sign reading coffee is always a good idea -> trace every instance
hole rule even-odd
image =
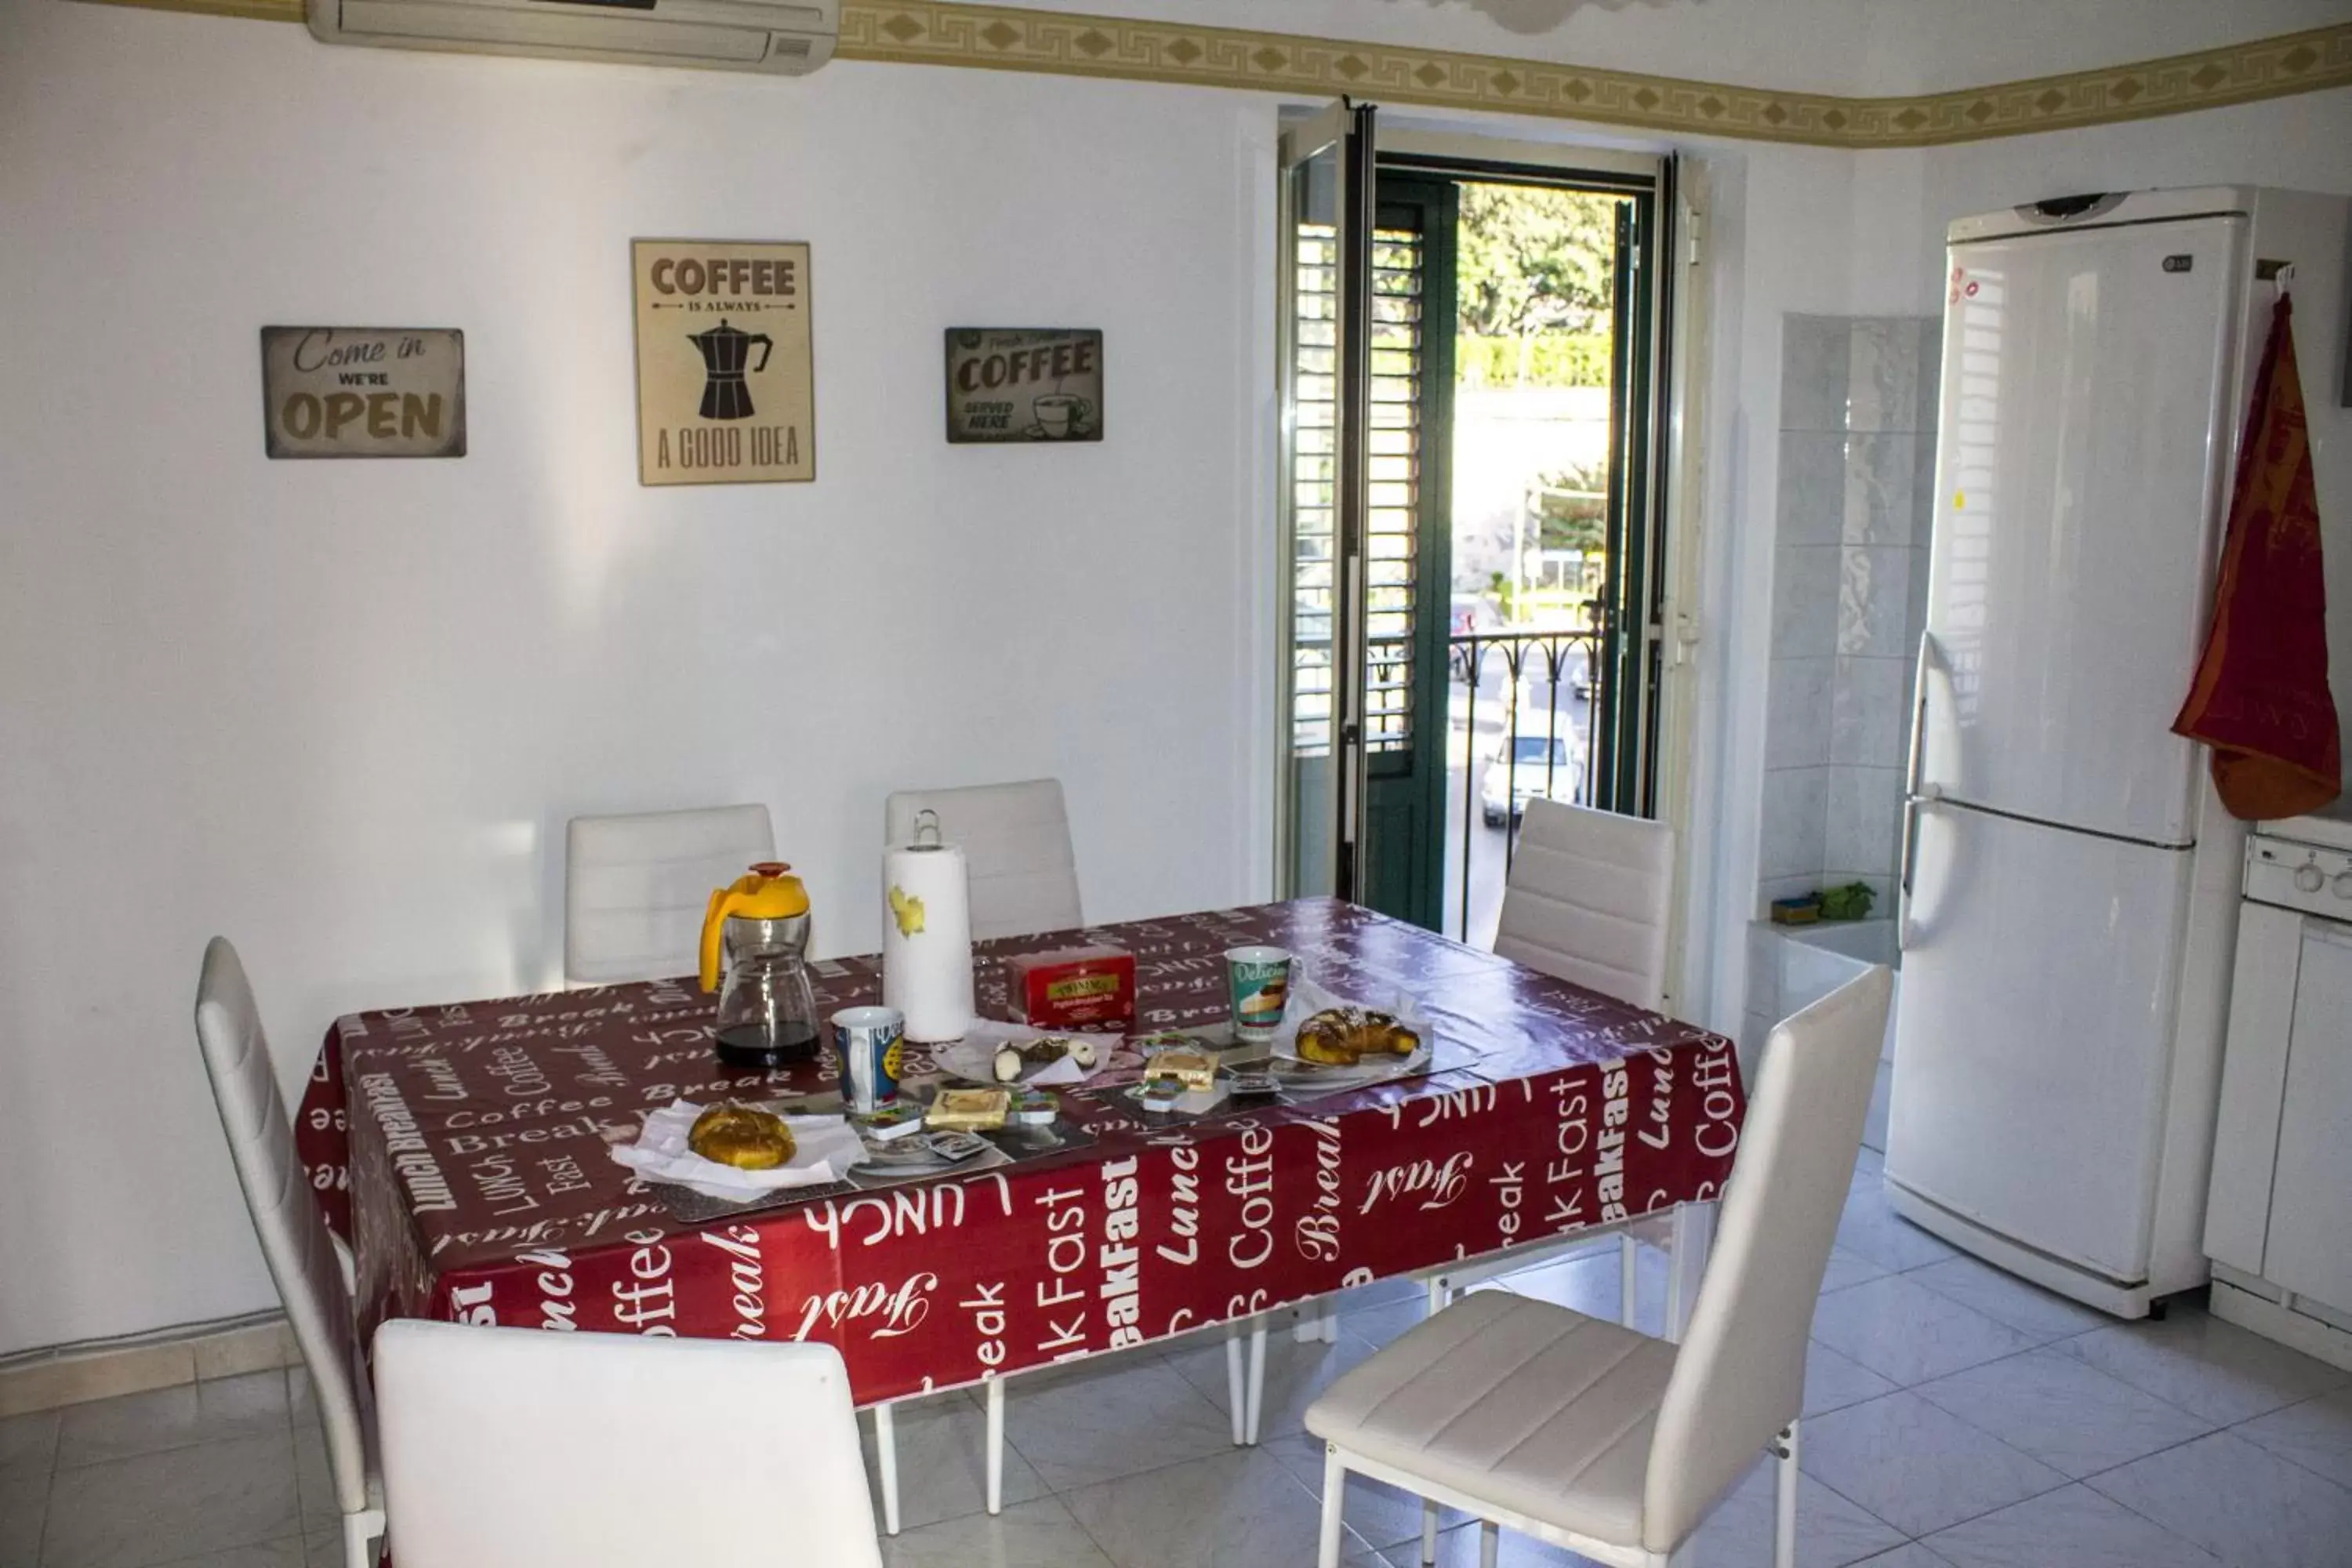
[[[1100,330],[951,328],[946,333],[947,435],[950,444],[1097,441],[1102,439],[1103,353]]]
[[[451,329],[271,326],[261,329],[267,453],[271,458],[456,458],[467,453],[462,331]]]
[[[804,243],[759,243],[643,239],[633,242],[641,482],[647,486],[806,480],[814,479],[809,247]]]

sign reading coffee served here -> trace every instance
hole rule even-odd
[[[462,332],[457,330],[274,326],[261,328],[267,452],[271,458],[457,458],[467,453]]]
[[[947,432],[950,443],[1098,441],[1102,438],[1103,354],[1100,330],[952,328],[946,332]]]
[[[633,243],[641,482],[647,486],[810,480],[814,477],[809,245],[641,239]]]

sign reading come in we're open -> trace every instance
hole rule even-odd
[[[273,326],[261,329],[267,448],[271,458],[369,457],[462,458],[467,450],[462,331],[447,329]]]

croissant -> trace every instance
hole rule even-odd
[[[688,1134],[688,1148],[702,1158],[744,1170],[773,1169],[789,1162],[796,1150],[793,1135],[782,1119],[770,1112],[740,1104],[723,1103],[705,1109],[697,1119]]]
[[[1301,1059],[1330,1066],[1355,1066],[1366,1055],[1391,1054],[1409,1057],[1421,1046],[1418,1035],[1389,1014],[1356,1007],[1338,1007],[1316,1013],[1301,1023],[1297,1038],[1297,1050]]]

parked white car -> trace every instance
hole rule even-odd
[[[1481,814],[1487,827],[1501,827],[1507,818],[1515,825],[1523,815],[1528,800],[1546,797],[1569,804],[1581,804],[1583,767],[1566,736],[1551,737],[1538,734],[1519,736],[1504,751],[1488,760],[1480,787]]]

